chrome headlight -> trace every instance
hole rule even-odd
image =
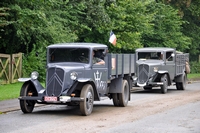
[[[158,67],[154,67],[153,70],[154,72],[158,72]]]
[[[75,72],[73,72],[70,74],[70,78],[73,80],[76,80],[78,76],[79,75]]]
[[[39,73],[36,71],[35,71],[31,73],[31,79],[35,80],[39,77]]]

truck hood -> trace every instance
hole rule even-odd
[[[51,68],[60,68],[66,70],[64,71],[71,70],[69,71],[77,70],[81,70],[85,69],[85,65],[78,63],[74,63],[68,64],[70,63],[65,64],[61,63],[63,64],[59,63],[61,64],[58,63],[56,64],[54,64],[48,65],[48,69]]]
[[[164,65],[164,61],[162,60],[139,60],[135,62],[139,65],[141,64],[145,64],[149,66],[155,66]]]

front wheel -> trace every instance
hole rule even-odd
[[[33,110],[36,102],[33,100],[22,100],[18,101],[20,102],[20,107],[23,113],[31,113]],[[35,90],[34,90],[32,85],[29,83],[28,84],[24,84],[21,89],[20,94],[20,96],[29,96],[30,94],[34,94]]]
[[[168,86],[168,78],[166,74],[164,74],[161,78],[161,82],[163,82],[163,85],[161,87],[161,93],[165,94],[167,92]]]
[[[80,102],[80,110],[83,116],[84,114],[85,116],[90,115],[93,109],[93,105],[94,97],[93,87],[89,84],[85,84],[87,85],[84,85],[81,91],[81,98],[84,98],[84,100]]]

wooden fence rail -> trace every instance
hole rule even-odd
[[[17,79],[21,77],[22,73],[22,53],[14,54],[1,54],[0,52],[0,84],[6,84],[13,83],[17,82]]]

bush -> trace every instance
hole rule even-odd
[[[42,48],[36,50],[36,48],[34,48],[29,54],[25,55],[23,55],[22,72],[23,77],[30,77],[31,72],[36,71],[39,73],[39,78],[38,80],[42,82],[46,81],[45,80],[46,73],[45,69],[46,65],[46,49]]]
[[[190,65],[191,73],[200,73],[200,63],[195,61],[191,61],[193,62],[190,62]]]

